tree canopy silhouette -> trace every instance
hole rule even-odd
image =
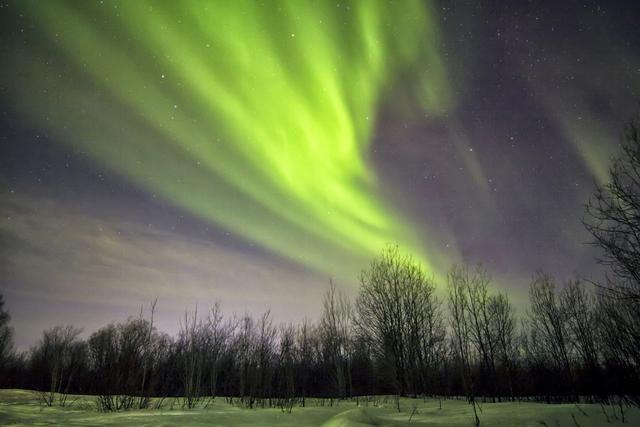
[[[640,300],[640,116],[628,125],[622,141],[622,153],[615,161],[609,172],[610,178],[609,182],[599,186],[586,207],[585,226],[594,238],[594,244],[603,250],[600,262],[610,267],[614,276],[609,288],[623,297]]]

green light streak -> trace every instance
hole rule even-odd
[[[597,183],[602,185],[609,181],[609,168],[615,153],[613,145],[605,143],[616,139],[615,131],[605,126],[599,118],[597,113],[590,111],[589,103],[576,94],[571,99],[579,99],[580,102],[572,104],[550,91],[538,89],[539,96],[565,138],[573,145],[574,150]]]
[[[427,112],[435,114],[451,104],[444,70],[437,49],[438,33],[430,8],[415,0],[400,3],[360,1],[343,3],[294,1],[288,2],[227,1],[154,2],[136,1],[97,3],[91,2],[27,2],[24,9],[43,31],[38,38],[42,50],[54,52],[49,65],[38,62],[38,51],[17,53],[17,62],[30,76],[29,84],[13,94],[23,111],[64,141],[144,188],[158,194],[203,219],[214,222],[279,255],[327,273],[349,260],[362,265],[386,244],[396,242],[419,257],[433,274],[432,261],[440,256],[436,251],[425,251],[403,220],[378,197],[378,184],[367,154],[375,123],[377,106],[400,75],[412,82]]]

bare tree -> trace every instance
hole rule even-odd
[[[181,353],[182,372],[183,382],[183,406],[190,409],[195,407],[201,400],[202,396],[202,390],[201,385],[203,369],[204,349],[204,327],[201,321],[198,320],[197,307],[193,313],[185,312],[182,323],[181,321],[178,343],[178,349]]]
[[[598,187],[586,206],[586,216],[583,223],[594,239],[593,244],[602,249],[601,263],[610,267],[614,277],[607,277],[607,283],[600,287],[602,293],[598,300],[599,323],[604,329],[602,336],[605,347],[605,360],[610,363],[627,372],[619,377],[633,377],[636,384],[631,387],[636,389],[640,383],[640,349],[637,343],[640,342],[640,263],[640,115],[630,122],[625,131],[621,145],[621,152],[609,171],[609,181]]]
[[[374,260],[368,269],[362,272],[360,291],[357,302],[357,320],[359,330],[371,343],[380,366],[388,367],[398,395],[405,395],[409,391],[416,392],[416,386],[411,376],[423,370],[426,362],[425,345],[435,338],[437,333],[430,337],[425,335],[429,321],[433,321],[432,326],[437,327],[437,311],[438,304],[434,297],[435,284],[426,275],[420,266],[409,256],[400,254],[397,247],[392,246],[384,249],[380,257]]]
[[[505,294],[500,294],[490,297],[488,307],[490,321],[489,326],[492,341],[496,358],[506,379],[508,394],[512,400],[514,396],[514,392],[517,352],[516,326],[515,316],[513,308]]]
[[[450,323],[452,334],[451,338],[453,351],[458,361],[459,372],[462,380],[462,386],[469,402],[473,406],[474,414],[475,425],[478,426],[480,422],[477,412],[475,383],[472,371],[471,348],[471,323],[468,313],[469,309],[468,286],[470,281],[468,267],[462,266],[454,265],[448,274],[447,278],[448,282]]]
[[[416,347],[419,376],[421,382],[420,387],[415,388],[425,394],[433,394],[435,390],[436,375],[437,371],[442,365],[446,350],[445,351],[446,330],[442,310],[442,302],[434,295],[435,286],[427,286],[424,290],[419,299],[415,314],[411,317],[417,318],[417,324],[415,329],[418,333],[415,344],[410,347]]]
[[[137,402],[136,406],[140,409],[148,407],[150,399],[150,393],[148,389],[148,385],[151,366],[152,368],[154,353],[153,343],[154,333],[154,320],[155,310],[157,302],[157,297],[150,305],[150,319],[146,329],[145,339],[141,347],[142,359],[140,391],[137,397]],[[139,318],[141,324],[144,324],[143,307],[141,307]]]
[[[110,324],[93,333],[88,340],[89,350],[89,360],[90,360],[94,390],[97,394],[97,404],[99,409],[103,411],[109,411],[118,410],[120,406],[116,399],[124,391],[121,389],[122,377],[119,367],[120,363],[120,340],[119,329],[115,324]]]
[[[253,407],[255,401],[256,391],[256,371],[255,352],[256,341],[255,323],[252,317],[246,314],[239,320],[237,332],[234,337],[233,348],[233,352],[238,365],[238,393],[243,404],[251,408]]]
[[[607,285],[609,289],[620,297],[633,299],[640,302],[640,117],[629,124],[624,135],[621,154],[614,163],[609,172],[609,182],[598,187],[595,193],[586,206],[586,217],[583,223],[594,239],[594,244],[602,249],[603,253],[600,262],[611,267],[615,279]]]
[[[345,294],[337,290],[332,280],[323,301],[323,310],[320,322],[320,335],[324,358],[332,368],[336,397],[343,398],[351,394],[350,363],[351,326],[352,312],[351,305]]]
[[[538,348],[545,360],[550,366],[554,366],[571,388],[575,399],[577,399],[573,381],[572,364],[570,350],[568,316],[556,293],[555,282],[549,274],[539,273],[530,286],[530,298],[531,310],[529,314],[529,324],[533,334],[533,339],[537,341]]]
[[[598,315],[595,295],[585,287],[585,283],[577,279],[567,282],[560,295],[560,301],[567,318],[567,328],[572,349],[575,354],[575,358],[572,362],[574,369],[577,385],[583,395],[600,396],[605,392],[600,366],[600,343],[598,335]]]
[[[39,366],[46,378],[45,389],[40,394],[41,401],[48,406],[58,405],[65,406],[69,388],[79,365],[85,359],[85,343],[77,339],[82,330],[67,326],[58,326],[45,331],[40,342],[32,351],[31,363]]]
[[[107,325],[91,335],[88,341],[89,359],[91,367],[93,382],[92,388],[97,394],[97,404],[99,409],[103,411],[115,411],[136,408],[144,408],[148,406],[152,392],[154,379],[152,375],[159,350],[158,335],[153,326],[153,316],[154,304],[152,304],[151,320],[144,319],[141,312],[140,317],[128,319],[125,323]]]
[[[9,324],[11,318],[8,312],[4,308],[5,301],[1,292],[0,295],[0,375],[2,375],[13,352],[13,330]]]
[[[280,400],[279,405],[283,412],[291,413],[295,398],[295,381],[294,383],[295,371],[294,373],[296,358],[295,335],[295,329],[292,324],[280,326],[280,336],[279,361],[278,359],[280,388],[279,396]]]
[[[640,375],[640,311],[632,299],[621,299],[609,293],[599,293],[597,300],[597,314],[599,335],[602,348],[602,354],[607,367],[611,370],[620,372],[618,384],[613,384],[615,389],[626,388],[638,390]],[[633,378],[634,383],[629,387],[628,382]]]
[[[469,334],[471,341],[474,345],[481,361],[483,385],[489,390],[494,400],[497,393],[495,387],[496,383],[495,366],[496,362],[495,357],[497,343],[493,334],[491,328],[493,322],[491,310],[491,300],[489,293],[488,286],[490,282],[490,274],[479,264],[472,273],[467,266],[462,266],[462,274],[458,277],[466,282],[464,288],[467,292],[467,318],[469,325]]]
[[[257,341],[255,348],[256,374],[256,395],[260,400],[261,406],[265,407],[265,399],[271,396],[271,387],[273,371],[273,360],[276,353],[275,346],[277,331],[273,324],[270,311],[268,310],[261,316],[257,325],[256,337]]]
[[[231,329],[230,325],[224,322],[222,311],[219,302],[216,302],[210,311],[207,325],[206,344],[206,361],[209,370],[210,396],[215,399],[217,391],[217,384],[220,360],[226,348],[227,342]]]
[[[582,361],[583,366],[591,370],[595,369],[599,365],[598,356],[598,345],[596,336],[597,330],[597,317],[595,296],[584,287],[584,283],[579,280],[574,280],[567,283],[560,296],[562,308],[567,317],[567,323],[568,329],[572,343]]]
[[[312,325],[310,325],[306,316],[302,323],[298,328],[296,339],[296,343],[299,363],[301,400],[302,407],[305,407],[309,389],[309,379],[311,372],[311,367],[314,362],[314,357],[313,346],[314,348],[313,338],[315,331]]]

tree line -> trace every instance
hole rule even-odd
[[[181,396],[184,406],[190,408],[221,395],[246,407],[279,406],[289,411],[294,404],[304,406],[307,397],[347,398],[375,394],[463,396],[471,400],[538,399],[550,402],[567,401],[601,401],[615,395],[637,400],[640,391],[638,310],[611,294],[596,292],[580,280],[572,280],[560,287],[550,275],[539,273],[531,283],[529,308],[518,317],[507,295],[493,290],[489,273],[482,267],[454,266],[447,276],[446,297],[437,296],[436,285],[412,259],[390,246],[362,273],[360,291],[353,301],[331,284],[324,297],[320,321],[276,325],[268,311],[261,315],[224,316],[218,303],[205,312],[185,312],[176,336],[170,336],[154,327],[155,303],[135,317],[99,328],[86,339],[80,337],[81,331],[71,326],[58,326],[44,331],[41,340],[27,352],[19,354],[3,349],[3,386],[36,389],[46,405],[65,405],[68,394],[94,394],[102,410],[117,410],[149,407],[152,397]]]
[[[539,271],[530,282],[528,306],[517,313],[507,294],[496,291],[488,271],[482,266],[454,265],[447,274],[445,283],[436,283],[414,259],[390,245],[361,273],[359,291],[353,300],[331,283],[324,297],[318,321],[303,320],[300,324],[275,324],[269,310],[261,315],[224,315],[219,303],[203,311],[185,311],[175,337],[159,331],[154,324],[155,301],[137,316],[102,327],[83,340],[80,329],[62,325],[44,331],[40,341],[27,352],[12,351],[10,319],[0,295],[0,386],[36,389],[46,405],[65,405],[69,394],[94,394],[100,409],[110,411],[147,407],[163,400],[150,398],[178,396],[186,409],[205,404],[218,396],[248,408],[280,406],[285,412],[313,397],[340,399],[385,394],[404,396],[453,396],[465,398],[476,407],[478,400],[534,399],[549,402],[607,401],[613,397],[640,404],[640,133],[636,122],[630,124],[621,155],[611,168],[609,182],[598,189],[586,208],[585,226],[603,252],[600,261],[612,268],[606,283],[593,284],[579,278],[560,283],[550,275]]]

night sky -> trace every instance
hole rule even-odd
[[[0,286],[13,319],[17,347],[26,349],[47,326],[71,323],[89,332],[108,322],[137,314],[140,306],[158,297],[159,328],[174,332],[181,312],[220,300],[226,312],[260,312],[270,307],[278,322],[317,317],[330,278],[351,295],[357,290],[359,272],[388,243],[412,254],[443,288],[447,269],[455,262],[483,263],[493,274],[495,289],[506,290],[520,308],[532,276],[540,268],[564,280],[576,275],[598,279],[603,273],[582,224],[583,206],[597,183],[606,183],[608,165],[617,151],[623,127],[640,109],[640,3],[632,1],[427,2],[259,1],[89,1],[0,2]]]

